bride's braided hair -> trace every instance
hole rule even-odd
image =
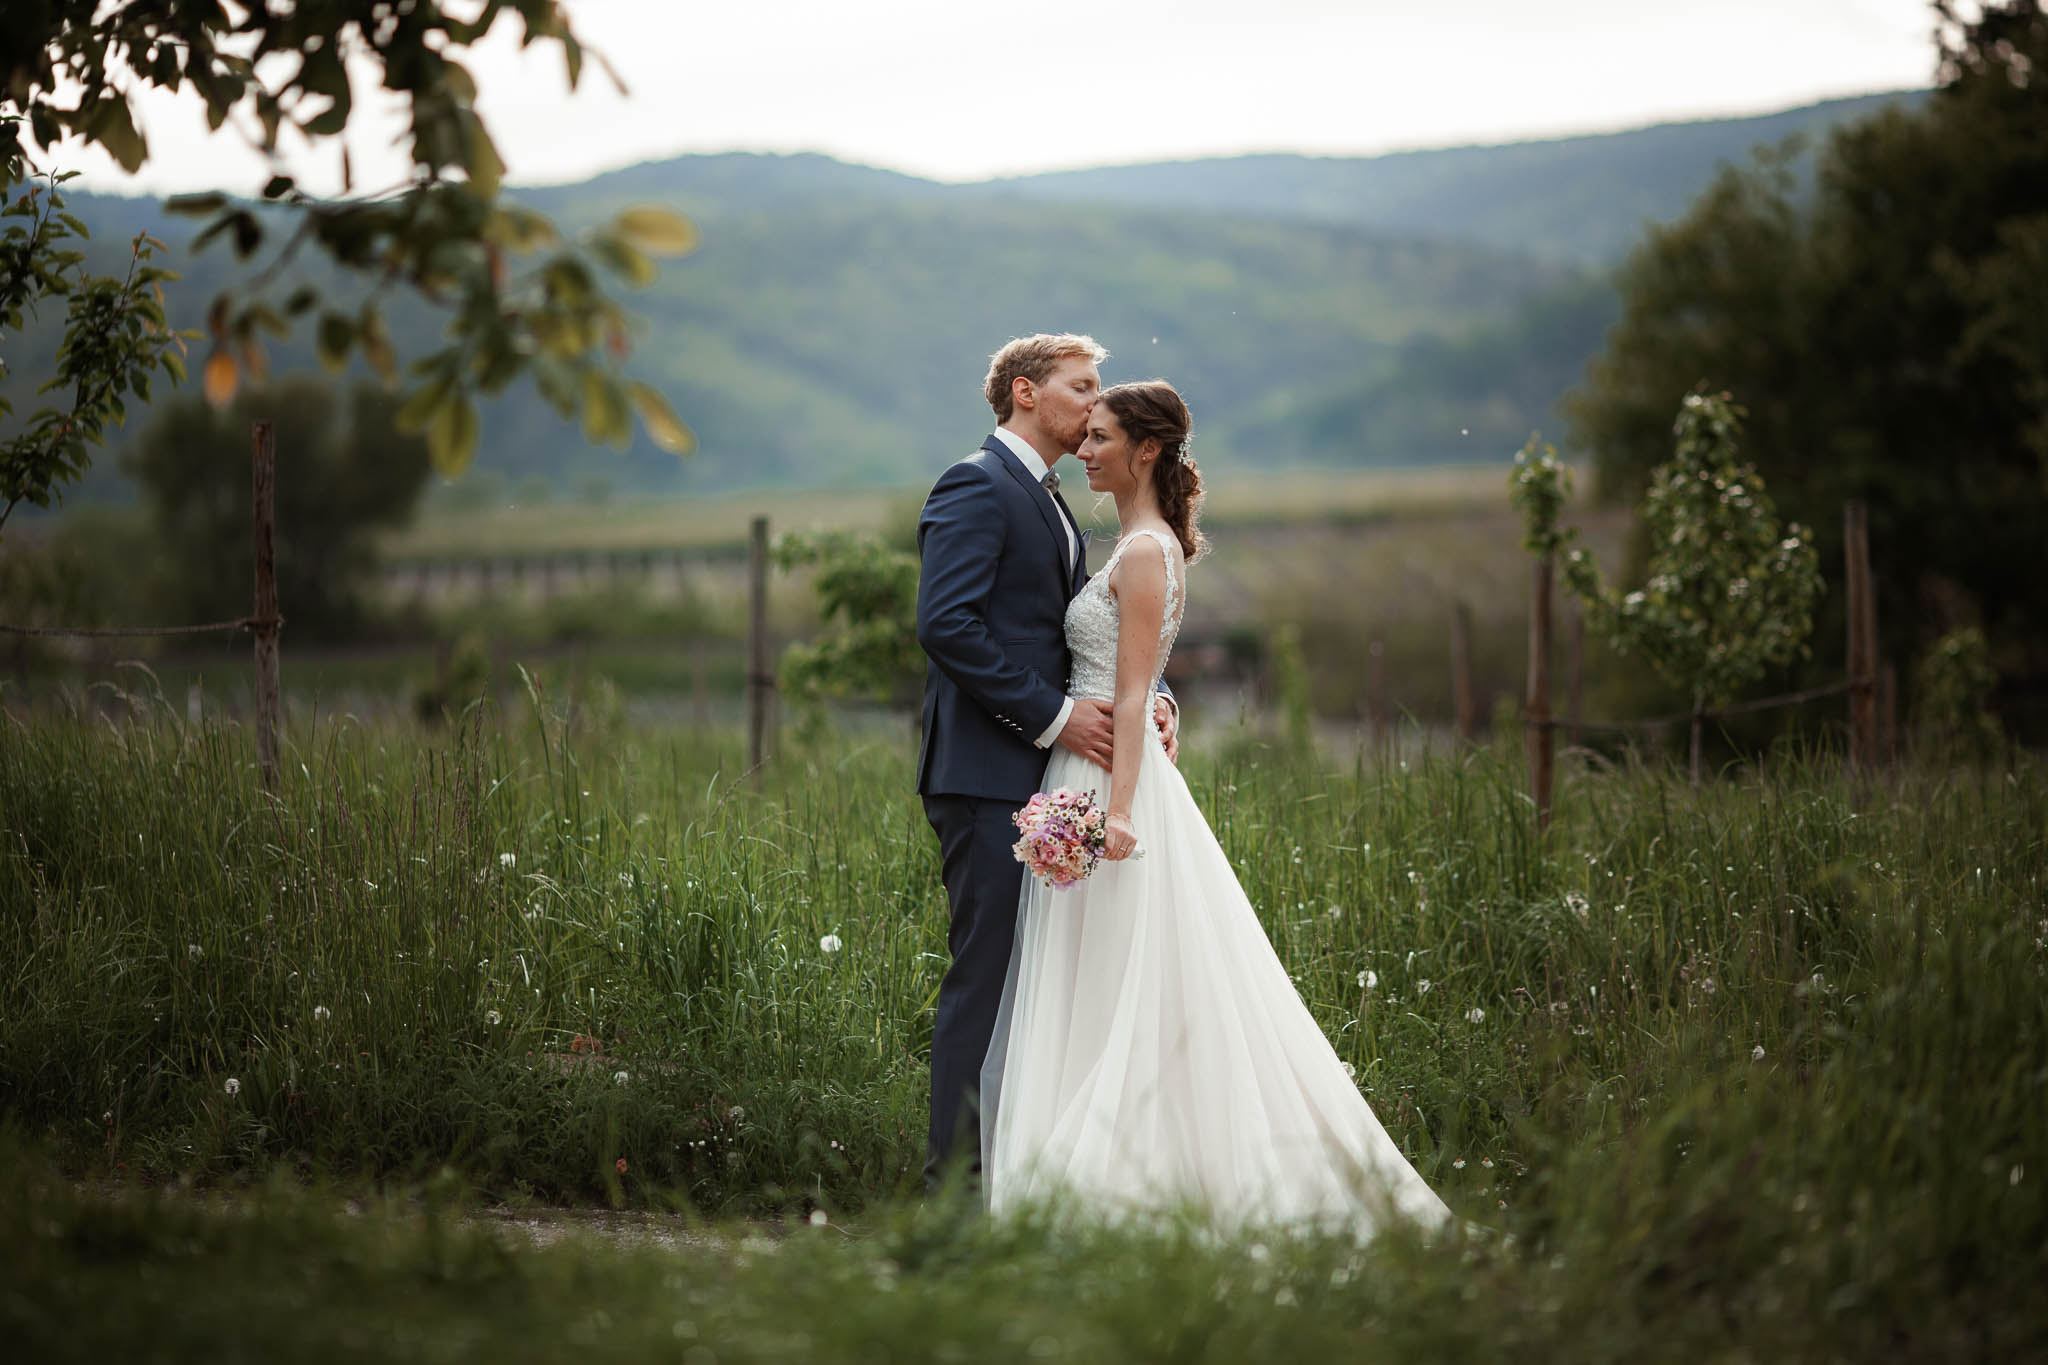
[[[1111,409],[1134,447],[1149,438],[1159,441],[1161,452],[1154,470],[1154,484],[1162,512],[1190,563],[1207,551],[1208,542],[1198,525],[1204,493],[1199,469],[1191,454],[1191,414],[1177,391],[1163,379],[1118,384],[1103,391],[1097,400]]]

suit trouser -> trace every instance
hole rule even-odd
[[[981,1143],[977,1093],[980,1073],[993,1031],[1015,936],[1024,869],[1011,852],[1018,835],[1011,818],[1024,802],[948,795],[925,796],[924,809],[939,842],[950,913],[949,944],[952,960],[940,986],[931,1050],[931,1119],[925,1175],[928,1188],[935,1186],[948,1164],[962,1158],[972,1176],[979,1176]]]

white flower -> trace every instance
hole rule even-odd
[[[819,939],[819,946],[821,951],[827,954],[834,954],[840,951],[842,947],[842,942],[839,935],[828,933]]]
[[[311,1015],[316,1022],[327,1022],[331,1017],[330,1008],[322,1004],[314,1007]]]
[[[1577,892],[1567,892],[1564,897],[1564,904],[1576,917],[1583,921],[1588,917],[1589,909],[1589,904],[1585,896]]]
[[[809,1214],[809,1221],[812,1226],[823,1227],[828,1225],[829,1219],[825,1211],[820,1208],[816,1208]]]
[[[502,1021],[502,1017],[499,1011],[494,1009],[486,1011],[485,1020],[488,1026],[498,1026]]]
[[[614,1073],[612,1078],[615,1084],[621,1086],[628,1084],[630,1077],[629,1072],[621,1070]]]
[[[1419,995],[1425,995],[1431,990],[1432,986],[1431,981],[1425,978],[1418,982],[1417,990]]]
[[[498,860],[501,868],[510,869],[516,866],[517,859],[515,854],[511,852],[503,852],[498,855]]]
[[[235,1097],[240,1093],[241,1083],[238,1078],[230,1077],[225,1080],[224,1091],[230,1097]]]
[[[1355,1065],[1347,1060],[1341,1063],[1347,1078],[1355,1080],[1357,1074]]]
[[[1714,994],[1717,989],[1717,981],[1712,977],[1705,977],[1701,983],[1701,988],[1704,993],[1710,995]]]
[[[1343,915],[1343,911],[1341,907],[1335,905],[1328,907],[1326,914],[1330,920],[1337,920],[1341,919]]]
[[[1753,1047],[1751,1054],[1751,1058],[1752,1062],[1759,1062],[1763,1060],[1766,1054],[1763,1046],[1759,1044]]]
[[[1453,1161],[1453,1168],[1463,1170],[1466,1165],[1466,1159],[1460,1158]]]
[[[1475,1024],[1483,1022],[1485,1018],[1485,1009],[1474,1006],[1466,1014],[1467,1021]]]
[[[196,943],[188,944],[187,955],[189,961],[199,961],[203,956],[203,950],[200,945]]]
[[[745,1116],[745,1112],[742,1107],[735,1105],[728,1109],[726,1116],[729,1120],[737,1122],[743,1120]]]
[[[1376,972],[1368,968],[1358,974],[1357,983],[1360,988],[1368,991],[1376,988],[1378,981]]]

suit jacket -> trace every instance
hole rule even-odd
[[[1038,789],[1050,753],[1032,743],[1059,715],[1071,666],[1064,633],[1065,608],[1086,580],[1084,535],[1072,571],[1067,566],[1066,531],[1053,500],[998,438],[991,435],[979,450],[945,470],[926,499],[918,529],[921,570],[917,608],[917,636],[929,659],[923,702],[917,790],[922,795],[955,795],[1023,801]]]

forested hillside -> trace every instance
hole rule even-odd
[[[1238,158],[952,186],[813,156],[695,155],[520,194],[570,227],[640,201],[676,205],[699,222],[704,243],[633,300],[643,319],[631,367],[663,388],[700,437],[701,452],[683,464],[642,442],[620,454],[595,449],[531,395],[515,394],[487,409],[477,469],[509,482],[571,487],[596,478],[619,490],[658,493],[740,486],[916,482],[980,438],[988,419],[977,392],[987,353],[1009,336],[1040,329],[1091,331],[1112,350],[1105,378],[1171,377],[1197,412],[1204,460],[1356,466],[1490,458],[1518,446],[1532,426],[1556,427],[1552,406],[1599,344],[1614,307],[1602,269],[1648,217],[1677,213],[1720,164],[1798,129],[1820,130],[1884,100],[1875,96],[1755,119],[1674,126],[1604,137],[1360,159]],[[185,278],[171,289],[177,322],[197,327],[208,299],[238,268],[222,246],[189,255],[190,226],[144,201],[75,194],[72,207],[95,228],[94,250],[112,260],[132,232],[146,228],[170,240]],[[10,392],[22,404],[56,320],[44,318],[10,359]],[[438,323],[421,308],[400,306],[392,321],[400,351],[417,350]],[[118,438],[82,494],[120,495]],[[276,369],[311,363],[303,345],[274,355]]]

